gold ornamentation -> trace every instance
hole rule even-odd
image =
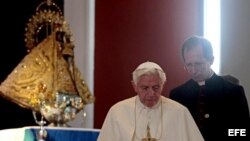
[[[32,16],[29,20],[26,26],[27,26],[25,29],[25,39],[26,47],[28,48],[28,52],[34,47],[38,45],[39,41],[39,37],[42,35],[40,34],[43,28],[45,31],[43,36],[47,37],[49,35],[54,31],[63,31],[69,34],[71,34],[71,32],[68,25],[64,19],[63,15],[60,9],[56,4],[51,2],[52,1],[44,1],[37,7],[35,15]]]
[[[27,55],[25,57],[1,85],[0,90],[6,98],[10,98],[13,102],[17,103],[21,106],[38,111],[41,98],[42,99],[47,101],[50,100],[50,101],[55,99],[55,93],[59,91],[60,92],[71,94],[78,95],[83,99],[84,104],[92,103],[94,101],[94,97],[91,94],[87,86],[87,85],[81,77],[80,73],[76,67],[74,67],[74,75],[68,68],[68,63],[59,52],[56,56],[56,53],[61,47],[60,43],[56,41],[55,33],[48,37],[36,47]],[[73,74],[74,80],[71,79]]]
[[[65,123],[73,118],[76,113],[83,109],[86,104],[93,103],[95,98],[90,92],[88,87],[80,73],[74,62],[74,46],[71,33],[68,25],[64,19],[60,10],[56,5],[49,0],[47,0],[47,3],[43,2],[38,6],[36,13],[29,21],[27,25],[25,36],[26,45],[28,49],[28,53],[2,83],[0,86],[0,94],[7,99],[23,107],[36,111],[42,111],[42,113],[47,119],[59,120],[53,116],[57,116],[61,118],[59,122]],[[60,111],[59,115],[52,113],[55,109]],[[54,106],[60,102],[61,102],[62,107]],[[42,34],[45,38],[40,41],[39,39]],[[41,10],[44,6],[48,9]],[[41,31],[45,30],[45,32]]]
[[[149,125],[147,125],[147,137],[142,139],[142,141],[157,141],[157,139],[153,138],[151,138],[150,129]]]

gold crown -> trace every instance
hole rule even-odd
[[[52,33],[52,32],[57,31],[62,31],[70,35],[71,39],[72,38],[72,34],[69,28],[68,24],[65,20],[62,12],[59,6],[51,1],[52,0],[48,0],[43,2],[42,2],[37,6],[35,14],[30,18],[26,26],[25,31],[25,45],[28,49],[28,52],[36,46],[44,39]]]

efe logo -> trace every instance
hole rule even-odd
[[[228,129],[228,136],[246,136],[246,129]]]

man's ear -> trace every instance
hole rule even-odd
[[[134,81],[131,81],[131,83],[133,87],[135,92],[137,93],[137,87]]]
[[[214,56],[212,56],[209,61],[210,65],[211,66],[214,62]]]

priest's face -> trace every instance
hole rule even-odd
[[[213,58],[210,59],[212,60],[208,60],[206,57],[205,59],[202,48],[198,45],[199,46],[195,46],[189,50],[185,50],[184,53],[183,57],[185,65],[185,67],[188,73],[191,77],[191,78],[197,82],[205,81],[206,79],[210,77],[212,73],[211,66],[213,62]]]
[[[133,86],[135,91],[138,95],[140,100],[144,105],[148,107],[152,107],[156,104],[157,104],[160,98],[163,87],[163,85],[158,74],[144,74],[146,75],[142,75],[138,80],[137,84],[133,83]]]

